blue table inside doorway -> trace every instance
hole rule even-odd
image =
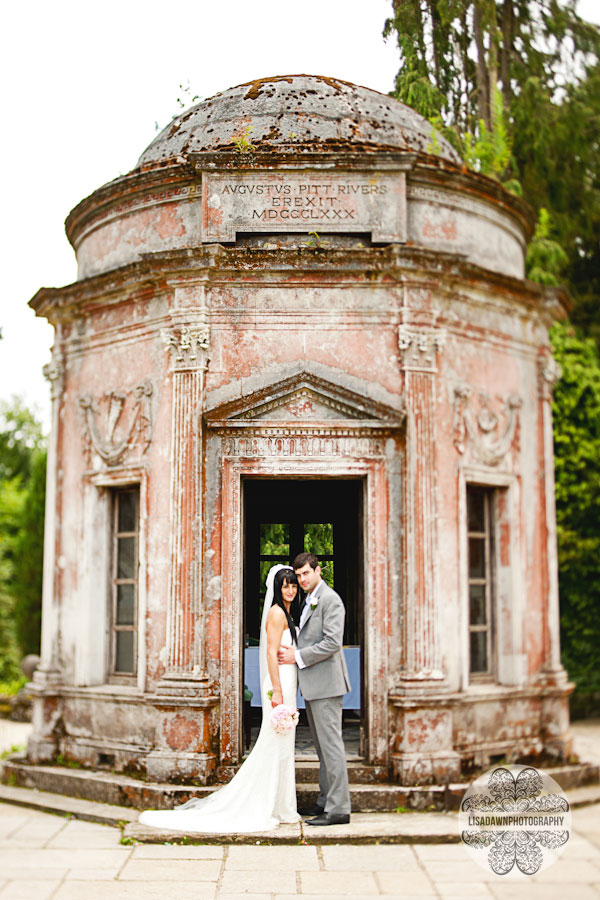
[[[360,710],[360,697],[361,693],[360,676],[360,658],[361,648],[357,646],[344,647],[344,653],[349,674],[350,682],[352,687],[351,691],[344,696],[343,703],[343,709]],[[244,683],[252,693],[251,707],[261,707],[259,676],[259,647],[246,647],[244,651]],[[299,709],[305,708],[305,701],[298,690],[297,705]]]

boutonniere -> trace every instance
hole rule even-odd
[[[312,611],[313,610],[316,608],[318,600],[316,599],[310,603],[310,607]]]

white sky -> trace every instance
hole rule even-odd
[[[226,0],[220,3],[197,0],[103,0],[98,4],[78,0],[23,0],[5,4],[1,18],[0,82],[3,86],[0,161],[4,175],[4,202],[2,216],[2,293],[0,297],[0,400],[18,392],[49,423],[49,391],[40,369],[49,360],[54,330],[43,320],[37,319],[27,303],[39,287],[65,285],[76,279],[75,257],[64,233],[63,223],[70,209],[99,186],[130,170],[155,135],[178,111],[179,84],[187,85],[202,98],[257,77],[299,73],[331,75],[385,92],[392,90],[399,59],[392,39],[385,43],[380,34],[392,0]],[[577,11],[589,19],[600,20],[597,0],[581,0]]]

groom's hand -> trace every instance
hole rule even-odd
[[[295,656],[295,652],[293,648],[286,648],[280,647],[278,654],[278,664],[282,665],[287,664],[294,664],[296,661]]]

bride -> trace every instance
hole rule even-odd
[[[255,746],[234,777],[228,784],[205,798],[193,799],[174,810],[167,811],[153,810],[142,812],[139,818],[140,823],[157,828],[195,833],[245,833],[271,830],[281,823],[294,823],[300,820],[297,810],[294,760],[295,728],[280,734],[274,731],[270,723],[272,712],[280,703],[296,709],[297,681],[297,668],[295,664],[277,665],[277,652],[280,646],[292,646],[296,641],[296,629],[289,610],[298,593],[298,583],[294,570],[287,566],[277,565],[270,569],[266,581],[267,589],[262,616],[259,653],[262,708],[262,724]]]

